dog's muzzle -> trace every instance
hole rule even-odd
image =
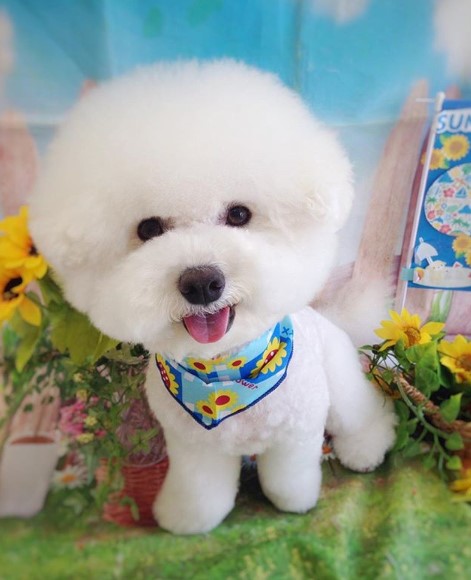
[[[178,289],[182,296],[192,305],[208,306],[220,299],[224,291],[226,283],[224,275],[220,269],[214,266],[200,266],[186,269],[181,275],[178,281]],[[182,322],[187,331],[194,340],[201,343],[210,343],[219,341],[228,331],[231,327],[235,316],[235,306],[226,305],[215,311],[211,309],[182,317]]]

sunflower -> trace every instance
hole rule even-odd
[[[256,364],[256,368],[250,373],[250,377],[254,378],[258,376],[260,372],[264,374],[275,371],[277,367],[282,365],[284,359],[287,355],[286,346],[286,342],[280,342],[280,338],[275,337],[268,345],[263,354]]]
[[[471,236],[463,234],[459,234],[454,240],[452,245],[453,249],[457,256],[471,252]]]
[[[456,161],[461,159],[467,155],[470,149],[470,144],[468,138],[464,135],[457,134],[459,135],[453,135],[445,139],[443,143],[443,153],[446,158],[451,160]]]
[[[15,269],[23,269],[31,273],[33,277],[39,279],[43,277],[47,270],[47,265],[43,257],[38,254],[32,240],[28,230],[28,207],[22,206],[17,216],[10,216],[4,219],[0,223],[0,261],[4,268]]]
[[[458,383],[471,383],[471,342],[467,340],[463,335],[457,335],[452,343],[445,340],[443,340],[439,343],[438,350],[443,356],[441,358],[441,363],[446,367],[450,369],[455,376]]]
[[[22,318],[28,323],[34,326],[39,326],[41,321],[41,311],[38,305],[27,297],[25,293],[25,289],[32,279],[31,274],[25,271],[15,270],[0,269],[0,323],[9,320],[17,309]]]
[[[419,315],[412,315],[404,308],[400,314],[394,311],[389,312],[392,320],[381,321],[382,327],[374,331],[381,338],[385,340],[380,349],[384,350],[396,344],[402,340],[406,349],[417,344],[424,344],[430,342],[432,337],[441,332],[444,327],[444,323],[432,322],[427,323],[421,327],[421,321]]]
[[[430,169],[433,170],[444,168],[448,167],[447,166],[446,160],[442,149],[433,149],[431,156],[430,163]]]

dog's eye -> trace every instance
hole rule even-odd
[[[226,218],[226,224],[230,226],[236,227],[240,227],[246,225],[251,219],[252,215],[249,209],[245,206],[237,205],[238,206],[233,206],[228,210]]]
[[[162,235],[164,232],[164,228],[162,223],[160,219],[155,217],[145,219],[140,222],[137,228],[137,235],[142,241],[146,241],[155,237]]]

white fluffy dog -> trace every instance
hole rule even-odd
[[[164,429],[170,461],[168,476],[155,504],[155,516],[162,527],[176,533],[204,533],[219,524],[235,504],[242,455],[256,454],[260,482],[266,496],[281,510],[304,513],[317,503],[321,480],[320,458],[325,427],[333,436],[335,451],[344,465],[359,471],[371,470],[380,463],[394,441],[394,417],[388,404],[363,378],[355,350],[345,334],[307,306],[327,279],[336,248],[336,233],[347,218],[352,199],[351,167],[332,133],[314,119],[298,97],[274,77],[230,60],[203,64],[193,62],[150,67],[92,90],[77,106],[51,146],[31,207],[31,227],[34,241],[55,270],[71,303],[88,315],[100,330],[119,340],[143,343],[152,353],[159,353],[149,370],[147,391],[151,406]]]

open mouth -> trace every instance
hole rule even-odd
[[[217,342],[226,334],[231,327],[235,316],[235,306],[227,306],[213,313],[203,313],[186,316],[182,320],[185,328],[192,338],[198,342],[204,344]]]

